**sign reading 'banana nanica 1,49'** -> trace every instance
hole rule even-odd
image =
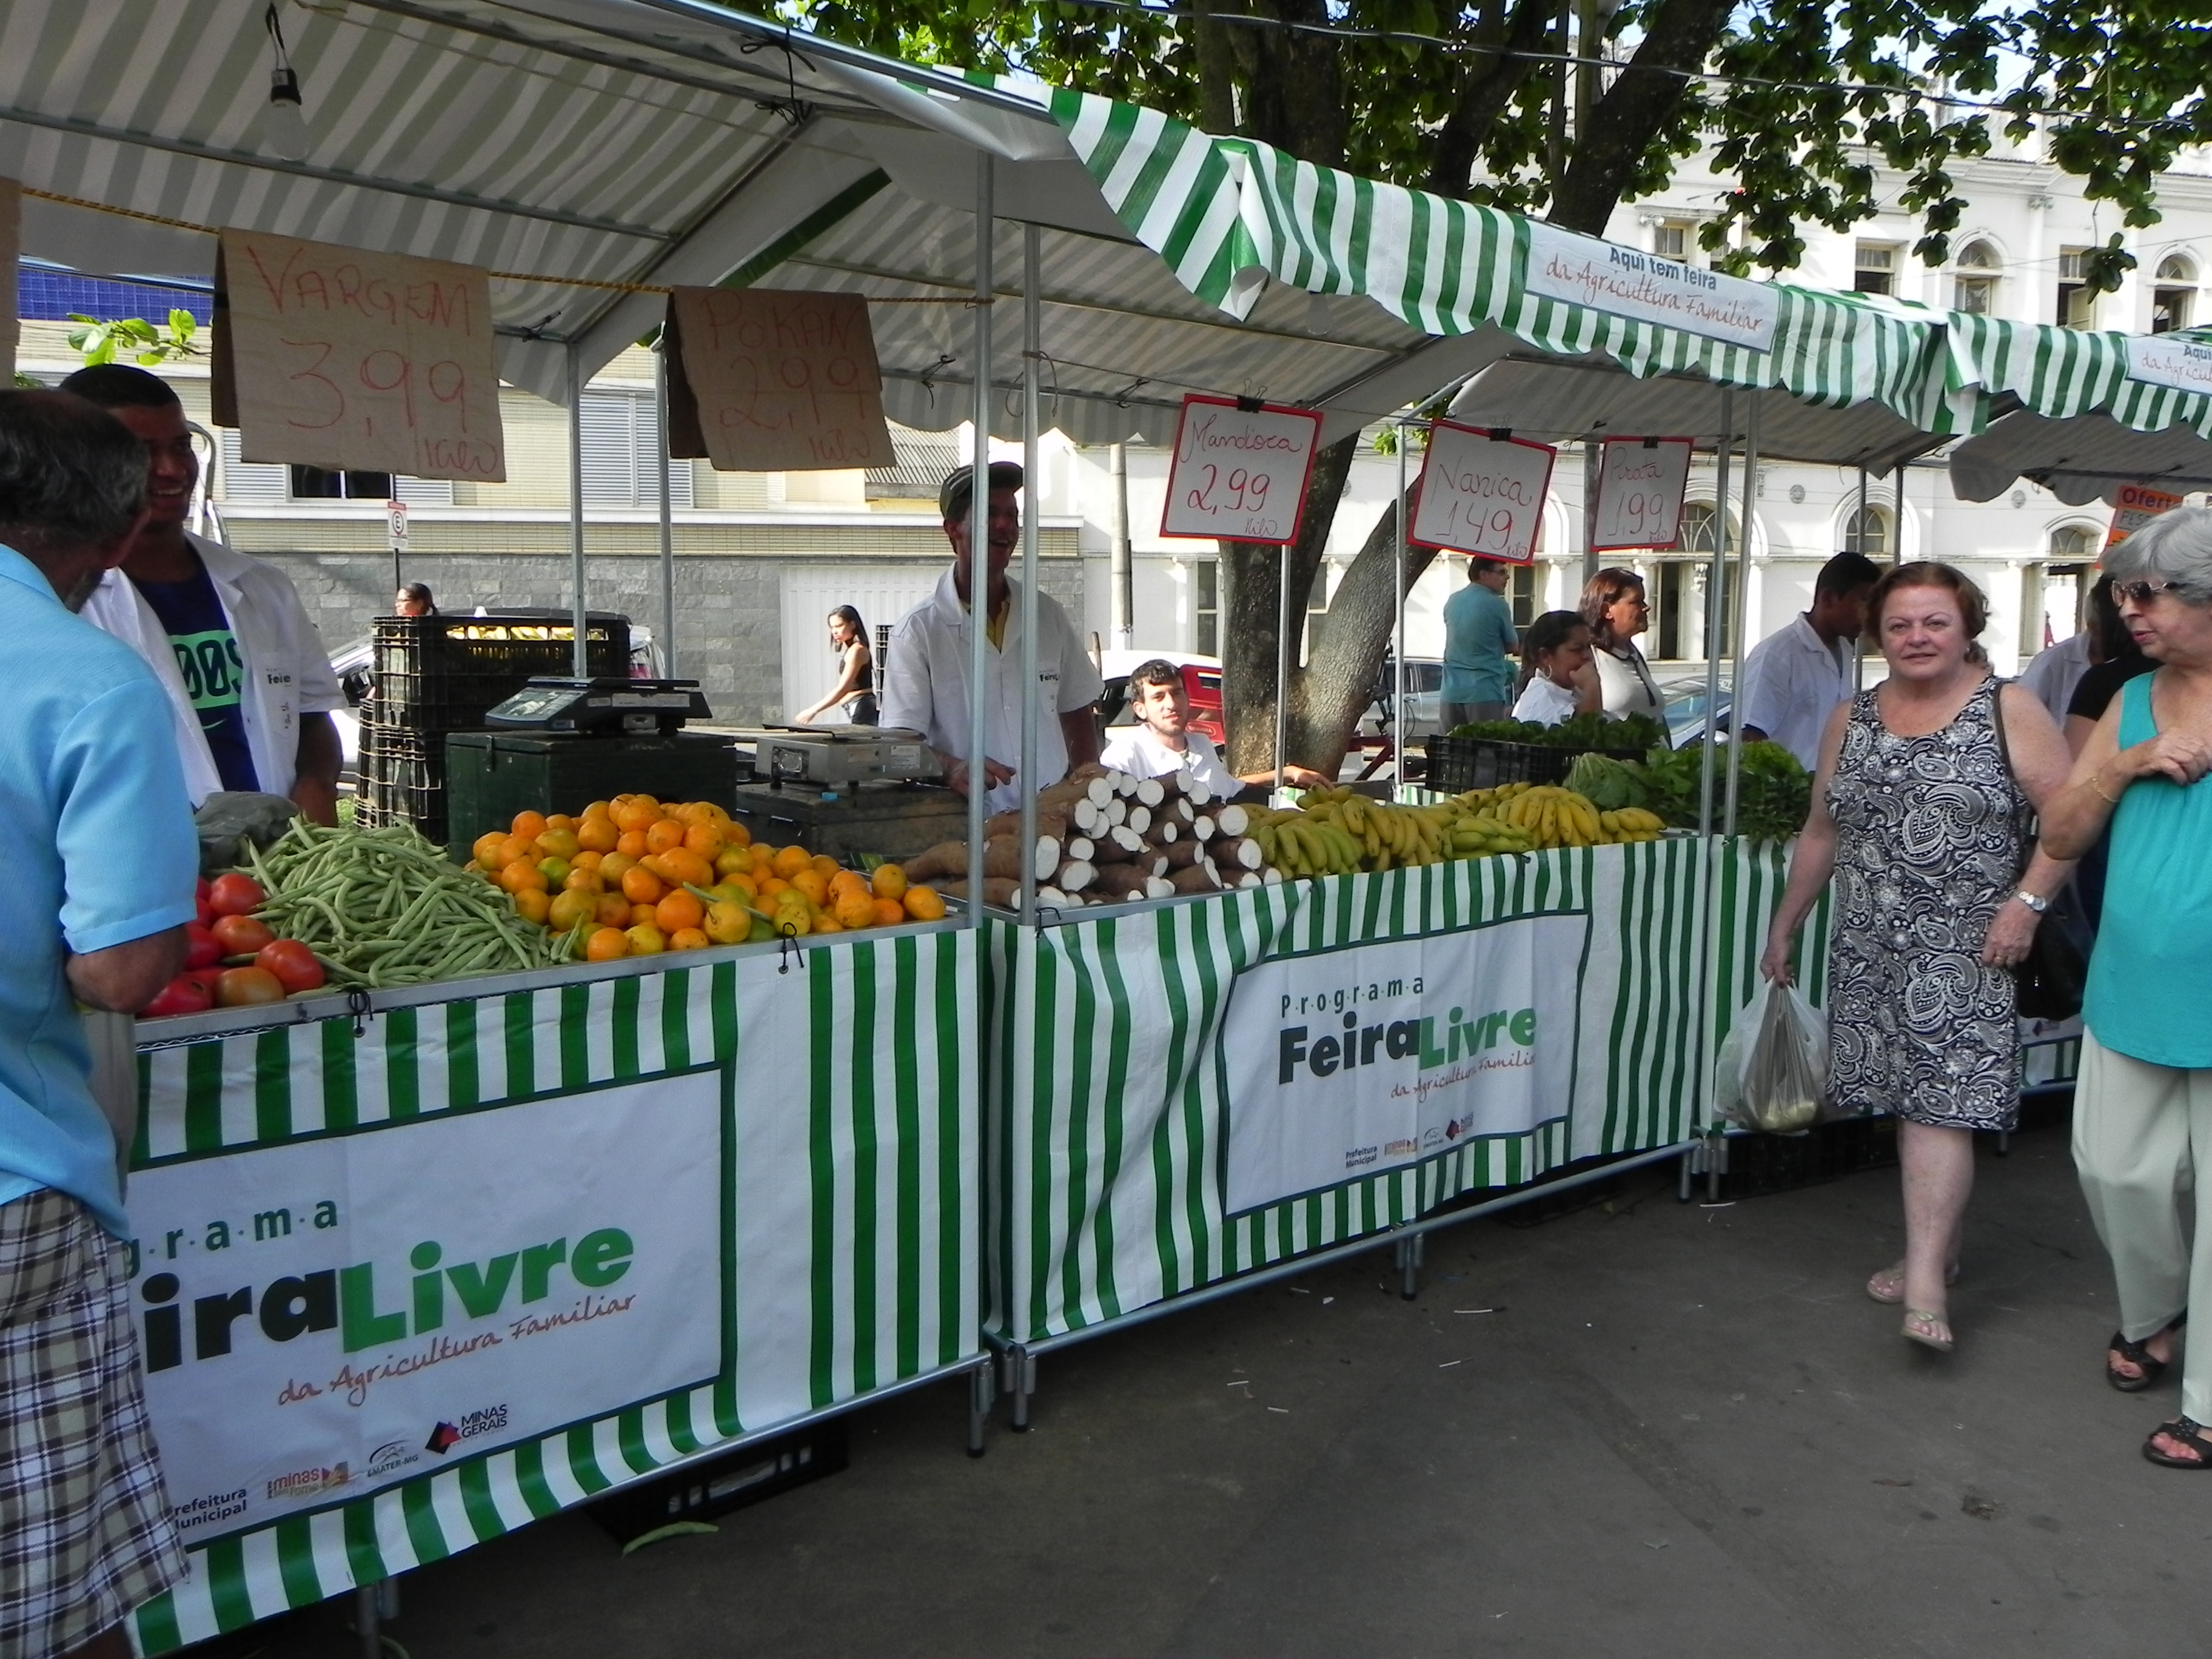
[[[1518,918],[1478,928],[1263,960],[1238,975],[1223,1023],[1220,1050],[1227,1098],[1226,1206],[1235,1214],[1446,1153],[1472,1139],[1522,1135],[1567,1114],[1574,1073],[1577,976],[1589,923],[1581,914]]]
[[[132,1297],[169,1495],[187,1546],[368,1493],[440,1467],[716,1378],[726,1368],[725,1277],[720,1242],[696,1220],[720,1210],[727,1076],[720,1067],[535,1102],[400,1121],[379,1129],[264,1149],[247,1158],[180,1159],[134,1173],[131,1185]]]

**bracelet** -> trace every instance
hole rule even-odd
[[[2110,805],[2116,807],[2120,804],[2119,798],[2107,793],[2101,786],[2102,768],[2100,767],[2086,781],[2090,789]]]

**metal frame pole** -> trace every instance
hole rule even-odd
[[[1407,506],[1407,447],[1411,430],[1402,419],[1398,422],[1396,450],[1396,493],[1394,508],[1396,605],[1394,644],[1393,743],[1393,799],[1400,798],[1405,785],[1406,728],[1406,616],[1407,601],[1407,578],[1408,528]]]
[[[1863,555],[1869,504],[1869,475],[1868,468],[1863,465],[1858,469],[1857,510],[1854,521],[1857,527],[1857,547],[1846,550],[1856,550]],[[1854,693],[1863,690],[1865,654],[1863,629],[1861,635],[1853,640],[1853,672],[1852,682]]]
[[[969,697],[968,925],[980,927],[983,904],[985,822],[988,815],[987,804],[989,589],[989,432],[992,398],[992,306],[994,296],[994,161],[988,152],[977,155],[975,223],[974,392],[969,514]],[[1018,780],[1026,790],[1028,779]]]
[[[1698,832],[1701,838],[1710,836],[1712,831],[1715,753],[1720,641],[1716,620],[1721,600],[1723,566],[1729,544],[1728,507],[1734,439],[1732,389],[1723,387],[1721,398],[1721,433],[1717,447],[1717,512],[1714,550],[1709,561],[1708,589],[1704,618],[1706,664],[1705,721],[1702,741]]]
[[[568,402],[570,540],[573,635],[572,673],[578,679],[588,677],[587,613],[585,525],[584,521],[581,401],[584,386],[580,343],[571,340],[566,352]]]
[[[1285,786],[1285,769],[1287,734],[1287,686],[1290,660],[1291,574],[1291,544],[1285,542],[1279,550],[1279,635],[1274,731],[1274,793],[1279,797]]]
[[[1731,740],[1729,744],[1723,836],[1733,837],[1736,833],[1741,755],[1740,706],[1735,700],[1740,697],[1747,625],[1747,598],[1753,538],[1751,523],[1758,495],[1759,404],[1755,395],[1751,400],[1747,422],[1746,463],[1741,491],[1742,501],[1737,538],[1735,589],[1729,597],[1730,648]]]
[[[665,673],[672,678],[678,674],[676,636],[675,565],[672,535],[672,495],[670,474],[671,461],[667,454],[669,413],[665,330],[656,339],[653,349],[659,557],[661,586],[660,648]]]
[[[1022,522],[1020,619],[1023,693],[1020,766],[1022,859],[1019,888],[1019,915],[1024,926],[1036,922],[1036,877],[1033,854],[1037,842],[1037,794],[1033,782],[1037,765],[1041,718],[1037,655],[1039,452],[1041,320],[1041,228],[1031,222],[1024,226],[1022,408],[1024,480]]]

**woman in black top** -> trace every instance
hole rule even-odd
[[[843,707],[848,724],[873,725],[878,724],[878,702],[873,691],[873,659],[860,612],[851,605],[842,605],[828,613],[831,647],[841,657],[841,678],[825,698],[797,715],[795,724],[810,724],[833,708]]]

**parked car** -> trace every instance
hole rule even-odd
[[[1664,702],[1664,717],[1673,747],[1679,748],[1703,740],[1707,720],[1707,682],[1704,665],[1668,672],[1656,669],[1653,676]],[[1716,735],[1724,739],[1729,729],[1732,702],[1732,675],[1728,665],[1723,664],[1719,675]]]
[[[1408,658],[1406,661],[1407,708],[1405,734],[1409,740],[1436,734],[1441,728],[1441,688],[1444,667],[1440,659]],[[1379,671],[1375,695],[1364,720],[1377,735],[1390,732],[1390,710],[1397,690],[1394,659],[1386,656]]]

